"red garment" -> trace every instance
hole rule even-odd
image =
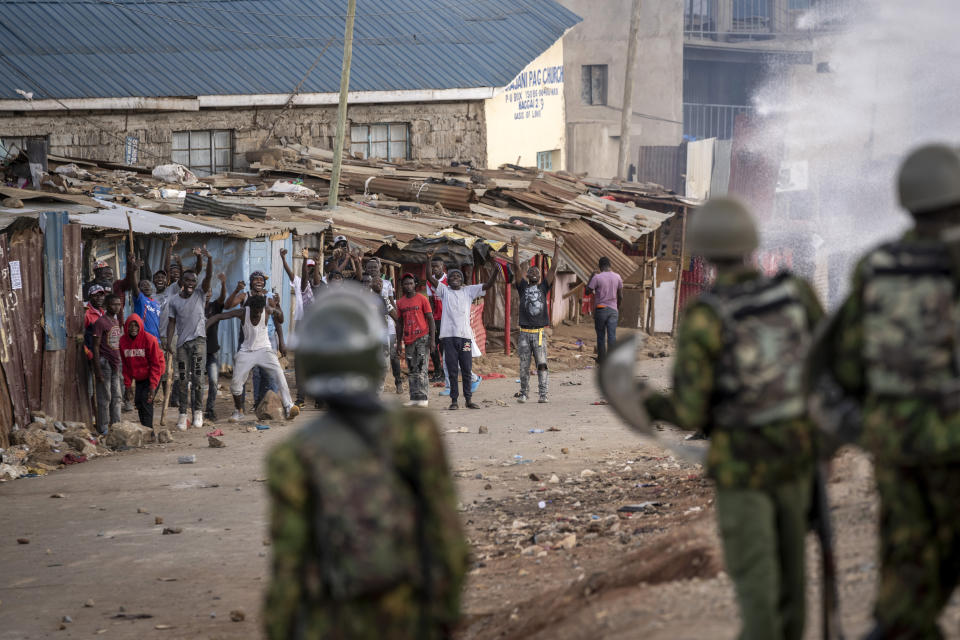
[[[120,349],[122,358],[124,383],[126,387],[130,387],[134,380],[142,381],[149,378],[151,389],[156,389],[165,370],[166,364],[163,353],[156,338],[144,330],[143,323],[140,317],[136,314],[132,314],[127,318],[124,328],[123,334],[120,339]],[[136,338],[131,339],[128,334],[128,327],[133,321],[141,328]]]
[[[411,344],[423,336],[429,334],[429,329],[425,314],[433,313],[430,302],[423,294],[418,293],[409,299],[405,294],[397,300],[397,309],[402,319],[404,344]]]
[[[436,326],[439,327],[442,317],[442,301],[436,297],[436,291],[428,281],[426,284],[426,290],[430,301],[433,306],[433,313]],[[438,284],[447,284],[447,275],[445,272],[438,281]]]
[[[88,302],[85,308],[84,325],[84,351],[87,359],[92,361],[92,352],[90,346],[92,343],[92,326],[98,321],[105,311],[102,309],[97,309]]]

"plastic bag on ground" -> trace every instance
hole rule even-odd
[[[266,192],[284,193],[293,194],[299,196],[316,197],[316,192],[315,191],[299,184],[278,180]]]
[[[183,165],[173,163],[173,164],[160,165],[155,167],[152,172],[153,177],[160,179],[168,183],[188,185],[197,184],[199,181],[196,175]]]

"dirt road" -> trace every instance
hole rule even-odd
[[[476,396],[485,410],[448,412],[432,390],[432,408],[441,420],[461,498],[462,517],[475,554],[464,605],[463,638],[733,638],[738,626],[730,583],[724,574],[713,523],[713,493],[700,468],[674,459],[655,446],[639,442],[616,421],[607,407],[598,405],[592,369],[553,374],[550,403],[518,406],[511,397],[518,387],[512,378],[485,381]],[[250,433],[224,422],[226,449],[209,449],[201,433],[189,431],[174,442],[105,457],[42,477],[0,484],[2,571],[0,582],[0,640],[87,637],[96,633],[108,638],[260,638],[260,607],[270,559],[263,459],[269,448],[311,418],[310,410],[294,424],[274,424],[270,430]],[[836,465],[831,489],[839,541],[844,623],[850,638],[867,630],[873,589],[875,500],[870,490],[870,466],[864,457],[847,453]],[[654,385],[666,386],[670,360],[658,357],[640,365]],[[960,616],[954,605],[947,616],[950,629],[956,633]],[[197,454],[195,465],[177,464],[178,455]],[[815,609],[817,582],[815,568],[810,590],[811,609]],[[817,615],[812,611],[808,637],[817,639]],[[244,621],[231,621],[231,611],[243,611]],[[627,504],[635,510],[627,516],[616,511]],[[181,533],[164,535],[163,528],[181,529]]]

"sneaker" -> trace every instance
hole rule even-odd
[[[234,423],[238,423],[243,421],[245,417],[243,411],[234,411],[234,412],[229,419],[229,422]]]
[[[404,402],[402,406],[407,407],[412,407],[417,406],[416,401],[412,400],[409,400]]]
[[[193,419],[192,428],[202,428],[203,424],[203,412],[198,410],[193,412]]]
[[[300,408],[296,404],[292,404],[286,411],[286,420],[292,420],[297,417],[300,413]]]
[[[295,401],[295,405],[302,409],[305,405],[305,403],[304,399],[300,398],[299,398]]]
[[[404,391],[402,382],[396,382],[395,385],[397,394],[402,394]]]
[[[477,378],[471,382],[471,393],[474,393],[479,387],[482,381],[481,377],[477,376]]]
[[[439,393],[440,396],[449,396],[450,394],[450,388],[445,386],[444,390]]]
[[[185,431],[188,426],[188,418],[186,413],[180,413],[177,425],[177,429],[181,431]]]
[[[526,395],[522,393],[518,393],[516,396],[518,404],[519,403],[526,403],[528,399],[527,395]]]
[[[458,410],[458,404],[456,401],[452,401],[449,406],[447,410]]]
[[[217,416],[215,411],[211,409],[210,410],[206,410],[204,413],[204,417],[206,420],[215,421],[217,420]]]
[[[421,408],[427,408],[429,403],[428,404],[428,400],[418,400],[420,401],[416,401],[414,406]]]
[[[538,403],[544,404],[543,403],[548,403],[547,397],[544,393],[539,396]]]
[[[472,409],[477,410],[482,408],[480,405],[472,401],[468,401],[465,406],[470,409]]]

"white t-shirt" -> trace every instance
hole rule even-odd
[[[482,284],[464,286],[455,291],[443,283],[437,287],[436,297],[443,303],[443,310],[439,338],[450,337],[456,337],[473,340],[474,336],[470,323],[470,315],[473,300],[484,295],[484,288]]]
[[[388,300],[394,296],[394,288],[392,283],[388,280],[381,279],[382,288],[381,291],[381,295],[388,306],[388,312],[391,307],[391,305]],[[388,336],[395,336],[396,330],[395,321],[388,314],[386,317]]]
[[[295,276],[291,284],[291,289],[294,295],[295,302],[294,309],[294,319],[297,323],[302,319],[305,308],[312,303],[314,296],[312,283],[304,290],[302,287],[302,278],[299,276]]]

